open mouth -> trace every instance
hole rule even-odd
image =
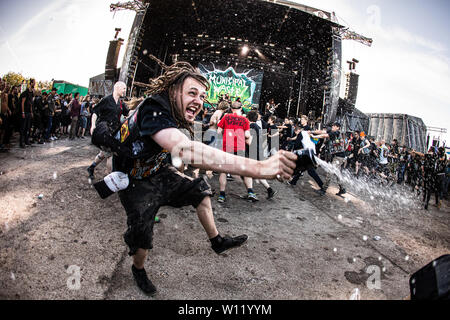
[[[194,117],[197,110],[198,109],[194,107],[190,107],[186,109],[186,114],[187,114],[192,117]]]

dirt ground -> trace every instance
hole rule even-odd
[[[433,260],[450,252],[450,209],[447,201],[440,210],[432,206],[429,210],[401,210],[397,207],[388,210],[351,193],[342,198],[335,196],[336,188],[333,184],[323,198],[313,191],[318,188],[306,174],[295,188],[279,182],[271,183],[278,193],[273,201],[266,200],[264,187],[257,184],[255,188],[261,201],[251,204],[237,197],[244,192],[244,186],[234,182],[228,184],[228,201],[222,205],[213,199],[214,213],[219,232],[232,235],[248,234],[248,243],[219,256],[214,253],[193,209],[187,207],[182,209],[162,208],[158,214],[162,222],[155,225],[154,247],[146,263],[147,272],[159,291],[152,299],[142,294],[133,282],[130,259],[122,236],[126,228],[126,215],[116,194],[102,201],[89,182],[86,170],[98,152],[88,139],[71,141],[63,139],[48,144],[31,146],[25,149],[14,148],[0,156],[0,299],[137,299],[298,300],[348,300],[357,288],[362,300],[398,300],[409,295],[409,278],[416,271]],[[96,171],[96,181],[108,173],[104,163]],[[218,191],[218,180],[215,176],[209,183]]]

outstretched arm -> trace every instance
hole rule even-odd
[[[179,157],[186,163],[198,168],[248,177],[259,179],[273,179],[277,178],[290,179],[295,169],[297,156],[290,152],[282,151],[265,161],[258,161],[232,155],[206,145],[197,141],[192,141],[176,128],[168,128],[160,131],[152,136],[152,139],[163,148],[171,152],[172,157]]]

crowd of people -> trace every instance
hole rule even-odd
[[[85,139],[87,133],[86,129],[90,127],[90,122],[92,111],[98,101],[97,97],[91,100],[89,94],[82,98],[79,93],[72,93],[68,94],[58,93],[56,88],[51,88],[51,90],[36,90],[35,85],[35,80],[31,79],[22,85],[10,85],[5,81],[0,78],[0,103],[1,107],[0,116],[0,152],[8,152],[13,146],[11,139],[15,132],[19,133],[19,137],[18,147],[25,148],[34,144],[42,144],[63,138],[74,139]]]
[[[390,144],[382,140],[377,141],[374,137],[367,137],[364,131],[342,132],[340,124],[334,124],[324,130],[319,130],[319,123],[301,114],[299,118],[277,117],[277,109],[280,104],[275,104],[274,99],[269,100],[262,115],[258,110],[252,110],[246,114],[235,107],[240,105],[240,101],[233,101],[227,95],[223,95],[216,108],[206,109],[198,115],[196,120],[202,122],[205,132],[204,136],[207,143],[216,147],[221,143],[220,133],[223,133],[223,147],[230,140],[227,134],[223,132],[223,128],[236,132],[240,126],[235,126],[237,114],[249,120],[249,126],[242,126],[243,132],[250,130],[253,134],[244,135],[239,143],[230,147],[235,152],[248,152],[251,139],[245,147],[245,140],[252,135],[256,137],[259,146],[256,159],[262,159],[276,153],[279,149],[290,151],[302,149],[313,140],[315,153],[321,159],[327,162],[340,161],[339,165],[341,169],[352,175],[357,179],[362,179],[368,182],[379,183],[389,186],[395,184],[409,186],[413,192],[423,196],[424,209],[428,209],[431,194],[435,195],[435,206],[441,208],[443,198],[448,198],[448,188],[450,180],[450,165],[444,147],[430,147],[429,151],[425,154],[398,144],[395,138]],[[323,182],[315,169],[311,168],[307,172],[317,183],[320,188],[318,191],[321,195],[325,194],[330,181],[330,175]],[[220,179],[221,183],[221,193],[218,199],[220,203],[225,201],[224,185],[226,181],[222,175]],[[243,181],[248,188],[248,199],[254,200],[258,198],[251,187],[251,183]],[[227,121],[220,121],[228,114],[233,114],[231,127],[226,125]],[[299,173],[288,183],[294,187],[303,174]],[[346,193],[344,186],[337,181],[339,186],[338,196]],[[274,196],[274,191],[267,186],[269,199]]]
[[[274,199],[277,193],[267,181],[276,179],[287,182],[293,187],[306,171],[319,186],[318,193],[324,196],[332,179],[336,178],[339,189],[338,195],[346,194],[346,189],[338,175],[327,172],[324,181],[318,174],[316,165],[300,166],[300,150],[308,150],[310,159],[318,158],[328,163],[336,163],[340,170],[349,172],[357,178],[387,185],[404,184],[414,192],[423,194],[424,206],[427,210],[431,195],[435,194],[437,207],[441,206],[441,200],[448,195],[449,163],[443,148],[432,148],[425,154],[399,146],[396,140],[390,145],[367,136],[362,132],[343,133],[340,123],[333,123],[325,127],[304,115],[297,118],[277,117],[278,106],[272,98],[261,113],[258,109],[244,110],[241,100],[223,95],[216,105],[205,104],[208,82],[197,70],[187,63],[180,62],[168,67],[159,62],[166,71],[158,78],[151,80],[147,97],[127,103],[123,100],[127,86],[122,82],[116,83],[112,94],[100,100],[73,94],[58,94],[54,87],[48,92],[35,91],[35,81],[31,78],[26,87],[10,86],[4,82],[0,82],[1,112],[1,150],[9,151],[11,136],[15,130],[20,133],[19,146],[25,148],[33,143],[41,144],[66,137],[84,139],[87,132],[92,136],[92,143],[102,149],[88,170],[89,178],[94,179],[94,168],[107,157],[113,156],[113,172],[93,185],[103,199],[116,191],[126,212],[128,228],[123,237],[130,250],[129,255],[133,257],[132,273],[139,287],[148,294],[155,294],[156,288],[148,278],[143,265],[152,246],[153,225],[160,206],[182,207],[189,205],[195,206],[199,220],[206,232],[213,250],[218,254],[244,243],[247,239],[246,235],[235,237],[221,236],[215,225],[211,204],[212,190],[204,175],[199,176],[202,169],[210,178],[218,175],[220,189],[216,199],[220,203],[228,202],[226,190],[227,181],[234,180],[243,184],[245,191],[244,199],[252,202],[259,201],[254,185],[255,180],[265,186],[268,201]],[[196,121],[202,132],[202,141],[196,141],[194,129]]]
[[[444,148],[431,147],[428,152],[424,154],[398,144],[395,139],[390,143],[376,140],[358,131],[343,133],[340,126],[333,132],[331,127],[317,135],[318,123],[304,115],[299,115],[299,118],[282,118],[277,116],[279,104],[275,104],[274,99],[270,99],[261,112],[255,108],[248,112],[243,107],[239,98],[232,99],[224,93],[216,104],[205,104],[194,120],[202,124],[204,143],[225,151],[259,160],[266,159],[280,150],[292,151],[304,148],[306,140],[313,139],[316,156],[330,163],[333,159],[342,159],[342,168],[357,178],[388,184],[396,183],[410,187],[412,191],[423,196],[424,208],[428,209],[431,194],[435,195],[435,205],[440,208],[442,200],[448,197],[448,187],[450,178],[449,163]],[[42,92],[35,89],[35,81],[31,78],[26,85],[11,86],[0,78],[0,103],[1,107],[0,144],[0,152],[6,152],[12,147],[11,138],[14,132],[19,133],[19,147],[24,148],[33,144],[41,144],[63,138],[74,139],[85,139],[86,135],[91,135],[98,117],[92,110],[100,103],[98,98],[91,99],[89,95],[80,98],[79,93],[71,94],[57,93],[56,88]],[[242,197],[254,202],[259,200],[253,188],[253,179],[225,174],[219,174],[220,187],[219,202],[226,202],[226,181],[241,180],[248,194]],[[320,195],[325,195],[330,179],[329,175],[323,182],[315,169],[308,169],[308,174],[318,183]],[[271,188],[268,182],[263,179],[256,181],[266,187],[268,199],[272,199],[278,191]],[[96,165],[106,157],[101,151],[88,170],[91,180]],[[288,184],[295,186],[303,173],[297,173]],[[345,194],[345,189],[340,183],[339,195]],[[121,85],[122,92],[117,96],[116,100],[125,93]],[[199,171],[195,170],[193,174],[198,177]],[[209,177],[216,173],[208,172]]]

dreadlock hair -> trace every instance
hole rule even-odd
[[[158,63],[164,71],[162,75],[154,79],[150,79],[148,86],[147,84],[148,91],[145,93],[151,95],[167,91],[169,95],[169,99],[172,113],[178,126],[188,130],[192,135],[193,133],[192,125],[186,121],[185,117],[176,105],[176,95],[182,88],[182,86],[185,80],[190,77],[198,81],[205,86],[208,92],[210,86],[208,81],[200,72],[200,71],[187,62],[182,62],[184,61],[177,62],[170,66],[165,65],[165,64],[153,55],[149,55],[149,57]]]

